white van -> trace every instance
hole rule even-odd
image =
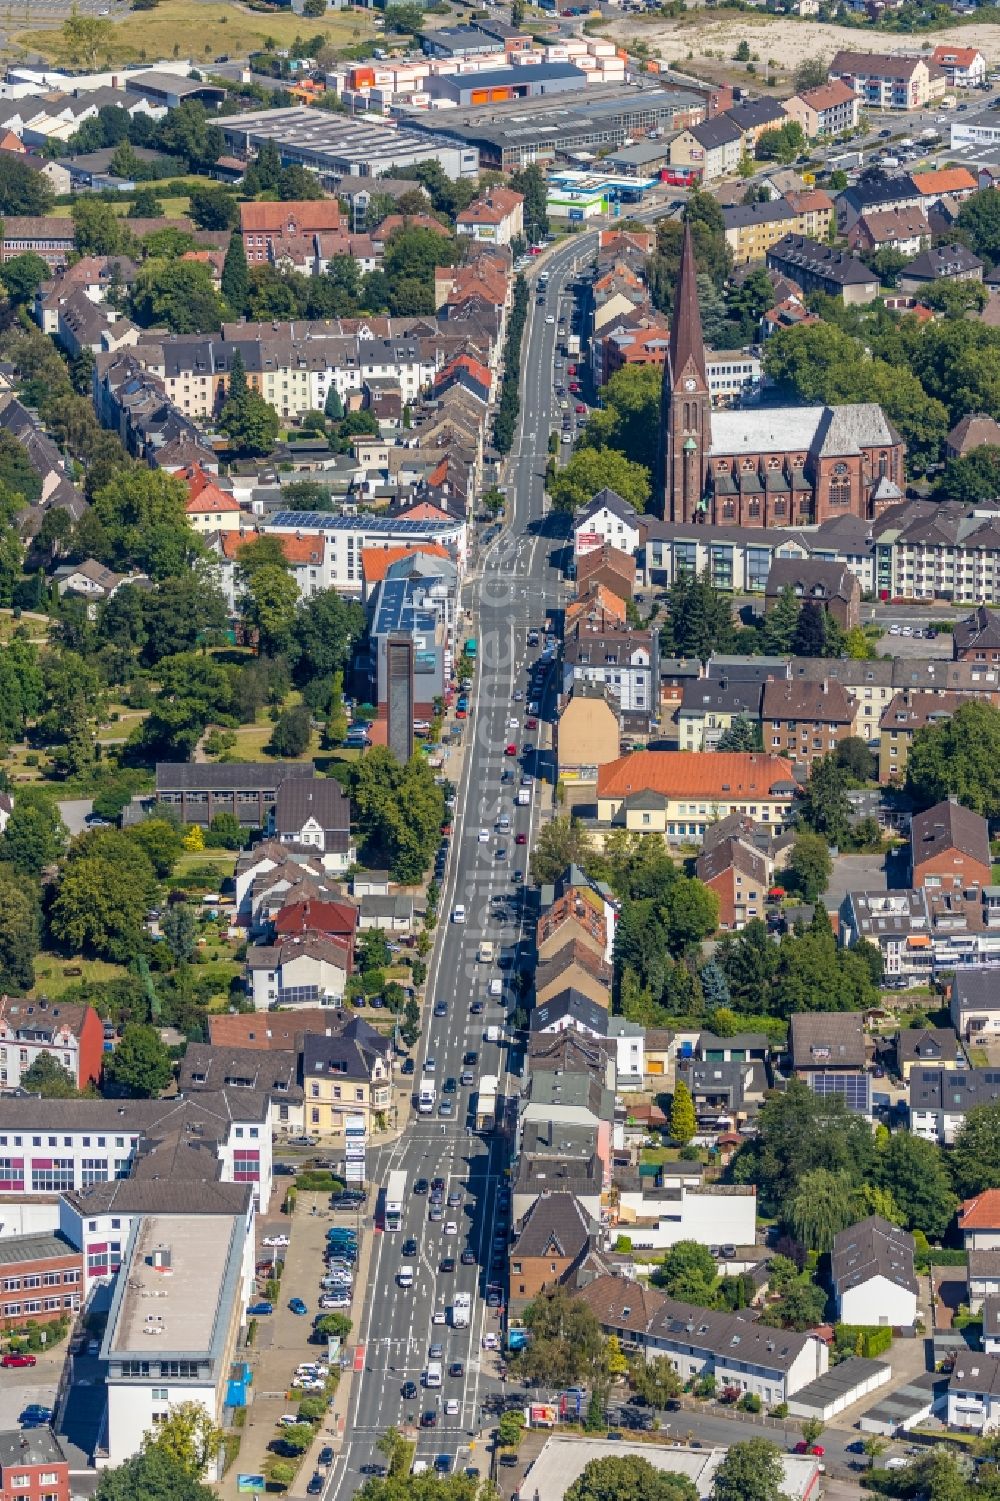
[[[442,1385],[442,1374],[443,1376],[442,1363],[439,1361],[430,1361],[426,1369],[424,1380],[425,1387],[429,1388],[440,1388]]]
[[[511,820],[509,814],[503,813],[498,816],[496,823],[496,831],[500,833],[508,833],[511,828]]]
[[[530,789],[525,787],[520,787],[517,793],[517,802],[519,806],[526,806],[530,805],[531,797]]]
[[[398,1286],[402,1289],[412,1288],[414,1281],[414,1270],[412,1265],[404,1264],[400,1266],[397,1275],[397,1280]]]
[[[452,915],[452,922],[458,924],[464,924],[466,921],[466,910],[464,905],[458,904],[453,908]]]
[[[488,993],[491,999],[496,999],[502,998],[503,992],[503,980],[498,977],[493,979],[489,982]]]

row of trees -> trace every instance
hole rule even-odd
[[[523,276],[518,276],[515,282],[512,307],[510,312],[504,351],[504,374],[500,398],[494,422],[494,445],[500,453],[509,453],[513,443],[520,406],[519,391],[521,372],[521,348],[529,301],[527,285]]]

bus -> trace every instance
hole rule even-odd
[[[404,1170],[396,1170],[389,1174],[384,1194],[384,1230],[389,1234],[400,1230],[402,1221],[403,1204],[407,1186],[407,1176]]]
[[[478,648],[478,643],[476,638],[467,638],[464,647],[464,652],[466,656],[470,661],[475,662],[477,658]]]

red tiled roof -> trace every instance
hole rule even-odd
[[[352,939],[357,925],[358,914],[356,909],[344,903],[320,901],[304,901],[290,904],[279,911],[274,920],[275,934],[282,935],[316,932],[332,938]]]
[[[450,556],[446,548],[438,544],[428,543],[420,543],[409,546],[402,546],[381,548],[377,547],[362,548],[361,553],[362,570],[365,581],[370,584],[378,582],[385,578],[390,565],[414,554],[421,554],[446,559]]]
[[[959,1210],[958,1219],[958,1226],[961,1231],[1000,1228],[1000,1189],[990,1188],[964,1202]]]
[[[322,230],[334,230],[340,227],[341,217],[337,199],[323,199],[291,202],[249,202],[240,204],[241,228],[243,232],[271,233],[282,230],[289,221],[294,221],[299,231],[305,233]]]
[[[642,791],[653,791],[669,796],[696,796],[728,801],[753,796],[764,797],[777,782],[793,784],[794,775],[791,763],[786,758],[764,753],[673,751],[642,751],[625,756],[599,767],[597,793],[599,798],[626,797]]]
[[[977,186],[976,180],[966,167],[955,167],[912,174],[911,181],[918,192],[926,196],[938,196],[959,191],[974,191]]]
[[[186,513],[190,515],[208,512],[221,512],[232,513],[241,511],[239,503],[233,496],[223,490],[216,484],[208,484],[198,489],[188,500],[185,507]]]

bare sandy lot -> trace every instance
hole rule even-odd
[[[746,65],[732,63],[738,43],[745,38],[756,56],[755,72],[746,80],[760,86],[766,82],[766,65],[770,62],[772,84],[790,76],[802,61],[815,57],[828,61],[841,48],[863,51],[928,52],[941,43],[980,48],[990,65],[1000,59],[1000,24],[956,25],[921,36],[905,36],[819,23],[812,20],[750,12],[710,12],[696,9],[677,19],[645,18],[629,15],[609,22],[604,31],[613,40],[628,47],[640,40],[648,46],[651,56],[682,68],[685,62],[708,65],[709,72],[722,71],[739,80],[746,76]]]

